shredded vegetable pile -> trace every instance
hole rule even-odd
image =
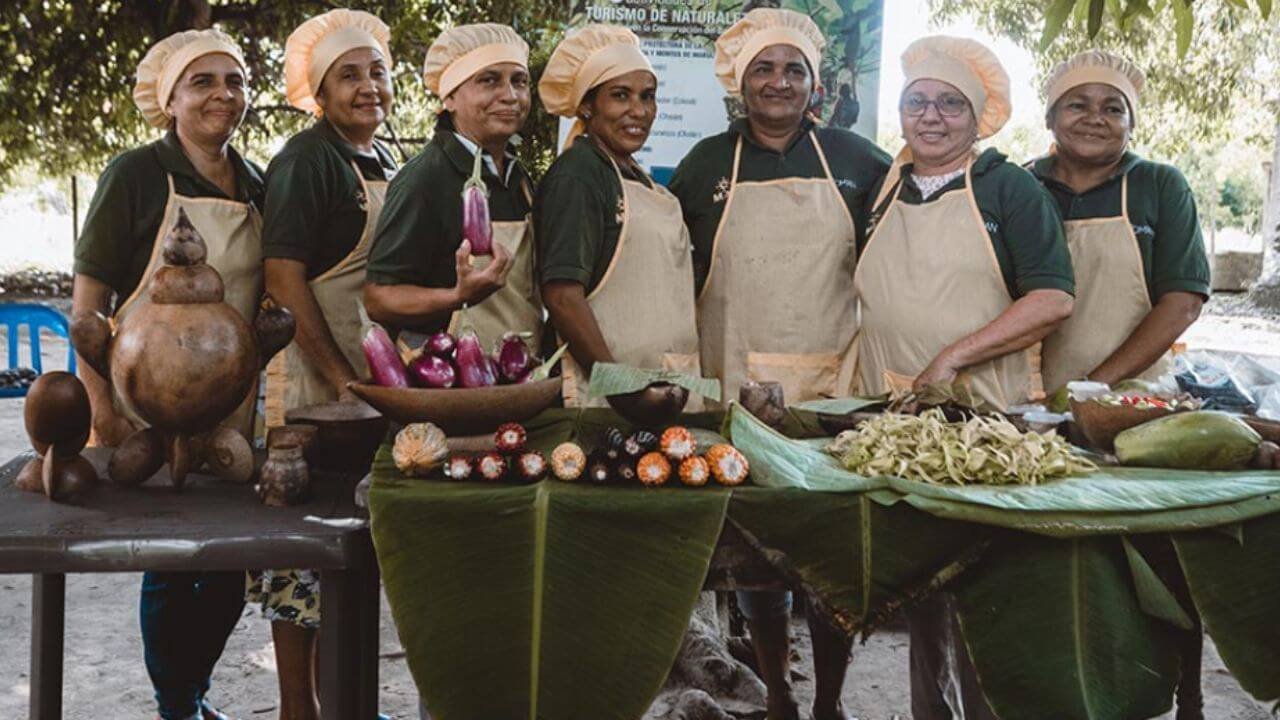
[[[858,428],[840,433],[826,450],[841,461],[846,469],[868,477],[891,475],[936,484],[1010,484],[1037,485],[1045,480],[1097,470],[1093,463],[1072,453],[1069,443],[1053,433],[1023,432],[1002,417],[978,416],[964,422],[947,422],[941,410],[931,408],[920,415],[886,414],[862,423]]]

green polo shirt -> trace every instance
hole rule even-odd
[[[97,279],[115,290],[117,307],[132,294],[139,284],[149,262],[168,200],[168,178],[173,177],[175,193],[188,197],[229,199],[222,190],[198,173],[184,152],[175,133],[171,130],[162,139],[121,154],[110,161],[100,176],[87,213],[84,226],[74,246],[74,272]],[[261,169],[230,149],[229,156],[237,177],[237,201],[251,203],[261,210],[264,187]]]
[[[792,178],[818,178],[826,175],[813,141],[815,134],[830,168],[832,177],[853,221],[857,238],[861,241],[866,226],[864,210],[871,188],[887,173],[892,158],[872,142],[848,130],[816,126],[806,118],[800,132],[782,154],[760,146],[751,139],[746,120],[740,119],[732,123],[727,131],[704,139],[695,145],[681,162],[670,181],[670,188],[680,201],[691,235],[697,283],[701,286],[709,266],[716,233],[721,221],[730,184],[736,144],[739,138],[743,139],[737,181],[758,182]],[[779,228],[778,240],[784,242],[793,228]]]
[[[359,241],[367,219],[367,202],[361,181],[386,181],[395,174],[396,163],[387,148],[375,141],[373,156],[360,154],[336,132],[328,121],[321,119],[312,126],[294,135],[268,165],[266,176],[266,201],[263,230],[263,258],[282,258],[303,261],[307,266],[307,278],[313,278],[333,267],[353,250]]]
[[[1148,293],[1153,304],[1165,293],[1175,291],[1195,293],[1207,299],[1210,294],[1210,269],[1199,224],[1194,195],[1183,175],[1175,167],[1146,160],[1130,152],[1125,152],[1115,173],[1100,185],[1078,194],[1052,176],[1054,157],[1037,158],[1028,167],[1047,189],[1064,221],[1121,216],[1122,180],[1128,176],[1128,217],[1139,246]]]
[[[994,149],[986,149],[972,165],[973,193],[994,249],[1000,269],[1010,296],[1017,299],[1034,290],[1057,289],[1074,294],[1075,286],[1072,266],[1061,223],[1048,193],[1028,171],[1006,160],[1006,156]],[[965,188],[965,177],[961,175],[925,200],[911,178],[912,165],[902,167],[900,200],[909,205],[918,205],[937,200],[947,193]],[[869,224],[872,230],[891,202],[891,194],[880,206],[871,210]],[[872,205],[883,183],[883,178],[870,196]]]
[[[472,172],[475,156],[458,140],[448,115],[443,113],[438,119],[434,136],[421,153],[404,165],[389,184],[386,201],[378,223],[367,267],[367,282],[383,285],[409,284],[435,288],[449,288],[456,284],[455,254],[462,241],[462,187]],[[488,192],[491,221],[523,221],[530,212],[531,180],[510,153],[507,160],[511,168],[505,181],[495,176],[486,163],[482,173]]]
[[[582,135],[555,160],[540,183],[534,208],[535,236],[539,245],[540,281],[566,280],[581,283],[588,293],[596,287],[606,271],[616,250],[624,217],[624,201],[622,185],[614,165],[592,138]],[[620,167],[625,178],[651,184],[648,177]]]

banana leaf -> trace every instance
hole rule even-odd
[[[1059,537],[1185,531],[1238,522],[1280,511],[1280,471],[1207,472],[1107,467],[1090,474],[1065,478],[1038,485],[963,486],[932,484],[895,477],[868,478],[848,471],[822,449],[830,440],[789,438],[769,428],[740,406],[732,404],[727,421],[729,435],[751,463],[753,483],[768,487],[831,491],[860,491],[883,503],[899,500],[937,517],[972,522]]]
[[[599,488],[550,480],[524,486],[399,479],[385,445],[374,462],[370,501],[372,531],[393,616],[406,651],[409,668],[428,706],[438,718],[542,718],[632,720],[644,713],[674,661],[721,528],[730,493],[726,490]],[[576,424],[562,419],[538,428],[543,436],[573,431]]]
[[[832,493],[746,487],[735,490],[729,509],[729,517],[768,557],[776,552],[803,582],[816,601],[825,604],[840,628],[848,634],[869,634],[899,607],[927,594],[977,560],[996,531],[988,526],[937,519],[901,503],[886,505],[875,501],[866,493]]]
[[[1227,534],[1210,530],[1173,536],[1173,541],[1193,599],[1207,631],[1214,641],[1224,662],[1246,691],[1258,699],[1272,701],[1280,699],[1280,513],[1246,522],[1240,532],[1241,542]]]
[[[1138,603],[1128,562],[1117,538],[1085,538],[1062,540],[1019,534],[992,545],[981,563],[969,570],[956,584],[960,625],[986,699],[1002,720],[1129,720],[1159,716],[1171,707],[1179,666],[1174,627],[1145,613]]]

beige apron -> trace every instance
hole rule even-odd
[[[587,300],[605,341],[616,362],[640,368],[673,370],[696,376],[700,375],[691,244],[679,202],[667,189],[656,183],[651,187],[642,182],[623,178],[616,164],[610,158],[623,190],[623,221],[615,251],[606,272]],[[563,358],[563,394],[566,407],[606,407],[606,399],[588,397],[589,378],[568,353]],[[702,409],[701,397],[691,396],[685,410],[691,412]]]
[[[207,263],[221,275],[225,287],[224,301],[239,312],[252,328],[259,307],[263,289],[261,253],[261,216],[252,204],[217,198],[200,198],[178,195],[174,189],[173,178],[168,176],[168,199],[154,243],[151,256],[138,287],[114,315],[114,322],[117,326],[131,312],[144,303],[149,303],[149,283],[154,272],[163,265],[162,252],[163,239],[177,221],[179,210],[183,210],[207,245]],[[252,442],[257,389],[256,382],[238,409],[220,425],[236,429]],[[116,408],[137,425],[146,425],[120,395],[115,394]]]
[[[1046,389],[1055,390],[1072,380],[1083,379],[1123,344],[1152,309],[1139,246],[1127,213],[1128,175],[1122,179],[1121,216],[1069,221],[1064,224],[1076,280],[1076,296],[1073,314],[1055,332],[1045,339],[1043,363]],[[1169,362],[1167,354],[1139,377],[1155,380],[1166,371]]]
[[[892,199],[868,241],[855,275],[860,314],[858,373],[860,394],[871,396],[889,391],[894,375],[916,378],[945,347],[989,324],[1014,302],[1009,294],[972,189],[972,161],[965,170],[965,188],[946,192],[935,201],[914,206],[899,200],[902,184],[898,183]],[[1001,409],[1043,396],[1039,367],[1039,343],[1030,348],[964,369],[975,394]]]
[[[367,260],[379,216],[385,201],[387,181],[366,181],[360,169],[353,161],[352,168],[360,182],[366,202],[366,221],[357,244],[348,255],[331,268],[308,282],[334,340],[358,377],[363,378],[369,374],[361,345],[362,327],[357,305],[365,280]],[[265,406],[267,428],[283,425],[288,410],[308,405],[336,400],[338,394],[294,340],[268,364]]]
[[[503,335],[508,332],[527,333],[526,342],[535,356],[540,356],[544,312],[537,286],[535,271],[535,251],[530,218],[527,214],[523,220],[491,222],[494,242],[503,246],[512,256],[511,266],[504,286],[477,305],[466,309],[466,317],[474,328],[486,352],[496,351]],[[449,331],[456,335],[462,319],[462,312],[455,312],[450,319]],[[492,256],[473,256],[472,263],[477,269],[484,269],[492,260]],[[527,183],[522,183],[521,189],[528,203],[532,206],[532,195]]]
[[[847,396],[852,388],[856,324],[853,275],[857,260],[855,227],[846,205],[837,188],[816,134],[809,135],[825,172],[822,178],[792,178],[761,182],[737,181],[743,142],[740,136],[735,149],[731,185],[713,247],[708,277],[697,301],[701,362],[707,374],[722,379],[724,402],[738,398],[739,386],[748,380],[781,382],[786,401],[792,404],[825,396]]]

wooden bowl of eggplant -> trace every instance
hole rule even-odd
[[[449,436],[488,434],[505,422],[523,422],[552,406],[560,395],[562,380],[558,377],[517,384],[470,388],[450,388],[444,389],[389,387],[363,382],[352,382],[347,386],[355,395],[389,418],[401,423],[430,422],[438,426]]]

